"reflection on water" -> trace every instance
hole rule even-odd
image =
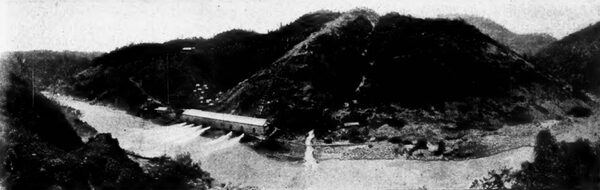
[[[104,106],[95,105],[61,96],[55,98],[61,103],[82,111],[82,120],[88,123],[101,133],[110,133],[119,140],[121,147],[144,156],[158,156],[164,154],[171,156],[188,152],[195,160],[200,161],[203,169],[211,173],[211,176],[221,182],[229,182],[236,184],[257,186],[264,189],[414,189],[425,186],[429,189],[467,189],[474,179],[486,175],[488,170],[504,167],[519,168],[522,161],[531,160],[532,154],[532,148],[523,148],[485,158],[463,161],[426,161],[404,160],[328,160],[317,163],[313,156],[312,141],[314,133],[310,132],[306,140],[307,149],[305,153],[305,163],[281,161],[270,159],[239,143],[242,136],[235,137],[230,133],[215,139],[200,136],[208,127],[196,126],[182,123],[168,126],[160,126],[137,117],[132,116],[123,111]]]

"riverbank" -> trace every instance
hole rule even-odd
[[[488,131],[474,130],[459,132],[448,132],[444,131],[438,127],[429,125],[415,126],[407,126],[406,131],[400,132],[396,135],[400,136],[404,135],[407,138],[393,141],[389,140],[366,142],[362,144],[342,146],[316,146],[316,157],[320,160],[336,159],[345,160],[413,159],[420,160],[463,160],[479,158],[491,156],[508,151],[518,149],[524,147],[533,147],[535,144],[535,138],[538,132],[545,129],[550,130],[556,137],[558,141],[573,142],[580,138],[586,139],[592,142],[596,142],[600,140],[600,128],[596,126],[600,125],[600,115],[596,114],[586,118],[576,118],[572,117],[561,121],[555,120],[549,120],[542,122],[528,124],[505,126],[495,131]],[[410,137],[411,132],[409,132],[417,129],[427,131],[426,133],[430,134],[430,139],[442,139],[436,141],[423,140],[424,144],[420,149],[415,149],[419,140]],[[440,151],[437,155],[435,151]],[[322,141],[318,144],[324,144]],[[439,146],[443,143],[443,147]]]
[[[330,142],[322,139],[314,139],[315,148],[314,153],[316,159],[320,161],[333,159],[342,160],[386,160],[403,159],[426,160],[465,160],[486,157],[523,147],[534,147],[534,140],[537,133],[544,129],[548,129],[557,136],[557,140],[575,141],[578,137],[598,142],[600,129],[596,127],[600,123],[597,108],[595,114],[586,118],[567,117],[562,120],[548,120],[540,122],[517,125],[506,125],[493,131],[471,129],[465,130],[457,130],[448,125],[434,124],[408,124],[400,128],[392,127],[384,124],[378,128],[369,129],[368,134],[371,138],[362,143],[352,143],[348,140]],[[305,150],[304,136],[298,136],[293,139],[283,140],[279,139],[268,143],[263,143],[259,140],[248,137],[242,139],[243,144],[247,145],[255,151],[270,158],[285,161],[302,161]],[[201,135],[207,138],[216,138],[229,132],[221,130],[211,129]],[[143,122],[151,122],[159,127],[167,123],[151,120],[143,120]],[[103,106],[117,110],[121,110],[107,105],[97,104]],[[53,96],[47,92],[46,96]],[[237,136],[241,133],[233,133]]]
[[[304,159],[275,159],[269,156],[268,150],[257,150],[246,144],[240,143],[241,137],[233,134],[214,138],[204,137],[199,126],[187,126],[182,124],[163,126],[128,114],[124,111],[101,105],[96,105],[66,97],[53,96],[60,103],[81,111],[81,119],[89,124],[101,133],[111,133],[124,149],[146,157],[166,154],[170,156],[188,152],[194,160],[201,163],[201,167],[219,182],[245,186],[256,186],[262,189],[414,189],[422,187],[430,189],[439,189],[443,188],[462,189],[468,188],[473,180],[483,177],[490,170],[507,167],[519,170],[522,161],[530,161],[533,157],[533,148],[528,147],[518,148],[489,156],[475,159],[446,161],[442,160],[416,160],[408,158],[378,159],[384,156],[377,155],[369,158],[359,156],[358,152],[380,149],[375,145],[369,148],[369,144],[357,146],[334,146],[343,149],[325,158],[323,143],[318,140],[313,141],[315,150],[316,166],[311,169],[304,167]],[[578,133],[565,126],[556,126],[557,131],[561,129],[577,135],[586,131],[582,122]],[[520,132],[518,127],[495,134],[499,137]],[[382,143],[381,147],[397,146],[399,145],[386,141],[366,142],[373,144]],[[300,144],[296,151],[304,157],[304,150]],[[566,138],[565,133],[557,134],[557,138]],[[489,140],[481,142],[494,142],[494,139],[482,138]],[[522,136],[529,142],[530,137]],[[390,152],[382,148],[381,152]]]
[[[561,121],[557,120],[550,120],[534,123],[510,126],[506,125],[495,131],[472,130],[456,131],[448,130],[446,126],[439,126],[428,124],[409,124],[398,130],[385,125],[369,132],[376,136],[383,133],[394,138],[373,138],[366,142],[357,144],[347,141],[338,141],[330,143],[317,139],[313,140],[315,149],[315,158],[320,161],[333,159],[342,160],[386,160],[403,159],[426,160],[465,160],[486,157],[523,147],[533,147],[536,133],[544,129],[549,129],[556,136],[558,140],[572,142],[579,138],[583,138],[594,142],[599,140],[600,128],[596,127],[600,122],[600,115],[596,110],[596,114],[586,118],[568,117]],[[298,137],[297,139],[288,141],[279,140],[266,144],[259,141],[251,141],[244,143],[256,151],[271,158],[283,161],[302,161],[305,152],[304,137]],[[147,126],[158,126],[162,124],[135,117],[135,123],[103,124],[104,126],[137,125],[141,127]],[[209,130],[202,135],[207,139],[213,139],[228,133],[220,130]],[[122,115],[127,113],[109,105],[99,105],[117,111]],[[66,98],[66,96],[56,95],[45,93],[45,95],[57,98]],[[116,129],[106,129],[107,132],[121,132]],[[427,134],[427,138],[418,138],[424,134]],[[69,98],[79,102],[86,101]],[[106,119],[99,119],[98,124]],[[126,128],[122,132],[127,132]]]

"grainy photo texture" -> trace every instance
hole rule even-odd
[[[600,1],[590,0],[443,0],[349,0],[180,0],[176,1],[158,0],[3,0],[0,5],[0,190],[42,189],[63,190],[123,189],[158,190],[183,189],[242,190],[258,189],[373,190],[511,189],[520,190],[600,190]]]

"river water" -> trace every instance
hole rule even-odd
[[[200,136],[207,128],[206,127],[190,125],[182,123],[168,126],[161,126],[134,116],[130,115],[123,111],[106,106],[91,104],[64,96],[51,96],[62,104],[80,110],[83,114],[81,119],[89,124],[101,133],[110,133],[118,139],[121,147],[144,156],[157,156],[165,154],[172,156],[183,153],[190,153],[193,159],[200,162],[203,169],[210,172],[211,176],[220,182],[244,185],[256,186],[262,189],[416,189],[422,187],[429,189],[463,189],[468,188],[473,180],[486,175],[489,170],[505,167],[519,168],[522,161],[532,160],[532,148],[525,147],[484,158],[461,161],[427,161],[405,160],[327,160],[319,162],[312,157],[312,147],[307,148],[306,162],[299,162],[283,161],[271,159],[256,152],[247,146],[239,143],[241,136],[234,136],[228,134],[215,139]],[[306,141],[308,146],[314,134],[309,134]]]

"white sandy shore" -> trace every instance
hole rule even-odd
[[[429,189],[461,189],[468,188],[473,180],[486,175],[489,170],[505,167],[519,168],[522,161],[532,160],[532,147],[521,148],[484,158],[461,161],[429,161],[407,160],[330,160],[319,162],[312,170],[306,170],[302,163],[279,161],[271,159],[257,153],[250,148],[239,143],[239,138],[227,136],[215,139],[200,136],[203,129],[197,126],[180,124],[169,126],[159,126],[148,121],[130,115],[123,111],[100,105],[94,105],[63,96],[51,96],[63,104],[81,110],[83,114],[82,120],[87,122],[101,133],[110,133],[119,140],[120,144],[123,148],[145,156],[154,156],[165,154],[173,156],[180,153],[189,152],[195,160],[201,161],[203,169],[211,173],[211,176],[221,182],[230,182],[236,184],[257,186],[264,189],[415,189],[423,186]]]

